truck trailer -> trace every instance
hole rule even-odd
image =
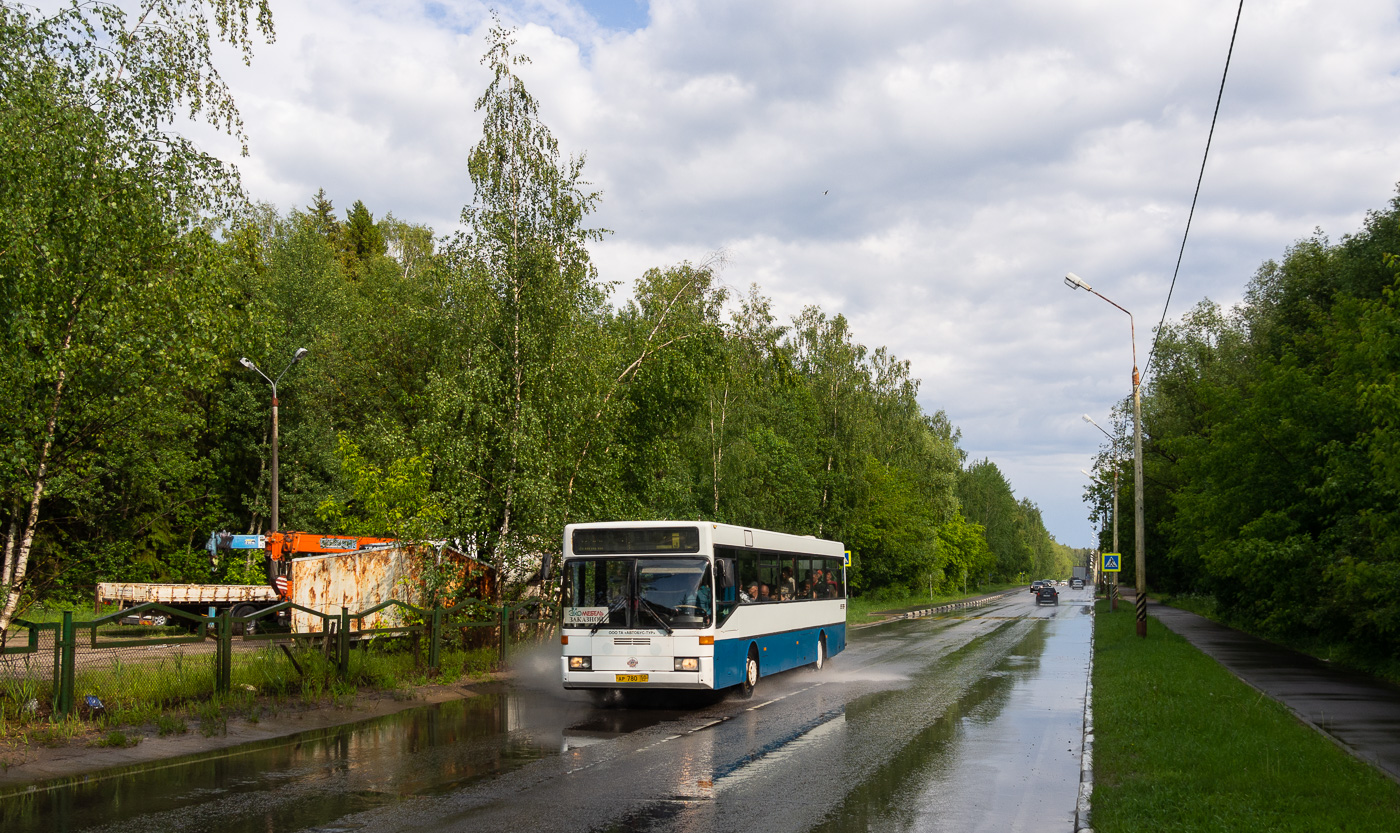
[[[104,604],[116,604],[124,609],[147,603],[157,603],[196,615],[220,614],[230,610],[234,616],[247,616],[279,602],[275,588],[265,585],[173,584],[123,582],[104,582],[97,585],[95,601],[99,609]],[[147,611],[131,623],[161,625],[170,624],[168,616],[157,611]]]

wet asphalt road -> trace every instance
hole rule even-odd
[[[516,681],[467,699],[260,746],[251,750],[91,779],[69,787],[0,800],[0,829],[11,830],[319,831],[515,830],[548,831],[1071,831],[1078,792],[1084,700],[1091,646],[1090,590],[1062,589],[1060,606],[1037,608],[1028,592],[944,618],[897,622],[851,633],[849,648],[819,673],[805,668],[763,679],[751,701],[732,695],[646,700],[608,709],[558,687],[556,653],[536,657]]]

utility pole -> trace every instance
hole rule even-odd
[[[301,360],[308,352],[306,348],[298,348],[288,364],[275,380],[269,377],[245,356],[239,360],[241,365],[256,372],[270,384],[272,392],[271,461],[271,521],[270,532],[277,532],[279,528],[279,405],[277,385],[289,369]]]

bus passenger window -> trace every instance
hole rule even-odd
[[[845,589],[843,581],[842,561],[835,559],[831,559],[827,561],[828,569],[828,585],[830,598],[845,598]]]
[[[813,565],[813,559],[807,558],[800,558],[796,560],[797,570],[797,589],[796,598],[805,599],[816,598],[814,589],[816,576]]]
[[[780,597],[780,583],[781,579],[780,562],[775,558],[768,555],[760,559],[759,579],[760,587],[760,601],[778,601]]]
[[[749,551],[744,551],[737,554],[739,567],[738,572],[741,586],[751,602],[759,601],[759,562],[757,553]]]

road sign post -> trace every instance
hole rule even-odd
[[[1121,570],[1121,555],[1117,553],[1102,553],[1102,571],[1108,574],[1112,580],[1108,591],[1110,596],[1111,610],[1115,612],[1117,608],[1118,582],[1118,577]]]

